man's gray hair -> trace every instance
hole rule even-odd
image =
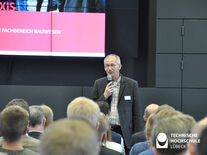
[[[116,62],[118,65],[121,64],[121,60],[119,56],[115,54],[110,54],[106,56],[104,60],[104,66],[105,64],[106,59],[112,56],[116,58]]]
[[[30,113],[30,119],[29,117],[30,121],[29,123],[31,127],[35,127],[36,125],[40,125],[42,124],[45,117],[44,114],[44,112],[41,106],[35,105],[29,107]]]

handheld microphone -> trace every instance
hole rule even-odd
[[[110,83],[111,82],[113,83],[110,85],[114,87],[113,78],[112,80],[112,75],[111,74],[107,74],[107,79]],[[111,102],[113,94],[113,91],[112,93],[109,97],[110,102]]]
[[[112,75],[110,74],[107,75],[107,79],[110,83],[111,82],[113,83],[111,84],[114,88],[114,82],[112,78]]]
[[[110,74],[107,75],[107,80],[111,82],[112,80],[112,75]]]

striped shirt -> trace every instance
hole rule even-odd
[[[111,122],[109,122],[113,125],[120,125],[118,110],[117,105],[118,107],[118,101],[119,93],[120,85],[121,75],[118,80],[116,81],[118,82],[113,82],[114,88],[112,96],[111,106],[110,113],[110,118]]]

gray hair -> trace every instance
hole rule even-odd
[[[106,56],[104,60],[104,66],[105,64],[106,59],[108,59],[108,58],[113,56],[114,57],[116,58],[116,62],[119,66],[121,64],[121,60],[119,56],[115,54],[110,54]]]
[[[41,106],[35,105],[29,107],[30,112],[30,116],[29,120],[30,118],[30,123],[29,123],[31,127],[35,127],[36,125],[40,125],[42,124],[45,117],[44,114],[44,112]]]

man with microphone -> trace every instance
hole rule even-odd
[[[114,54],[109,54],[111,55],[106,56],[104,60],[104,68],[106,72],[107,76],[99,79],[95,81],[92,91],[92,97],[94,101],[105,101],[109,103],[110,107],[110,111],[111,129],[116,132],[121,134],[123,136],[125,144],[128,149],[130,149],[130,147],[131,135],[136,132],[141,130],[142,127],[141,122],[142,118],[141,117],[141,109],[139,100],[138,85],[137,81],[134,80],[130,78],[123,76],[120,72],[122,65],[121,66],[121,61],[119,56]]]

